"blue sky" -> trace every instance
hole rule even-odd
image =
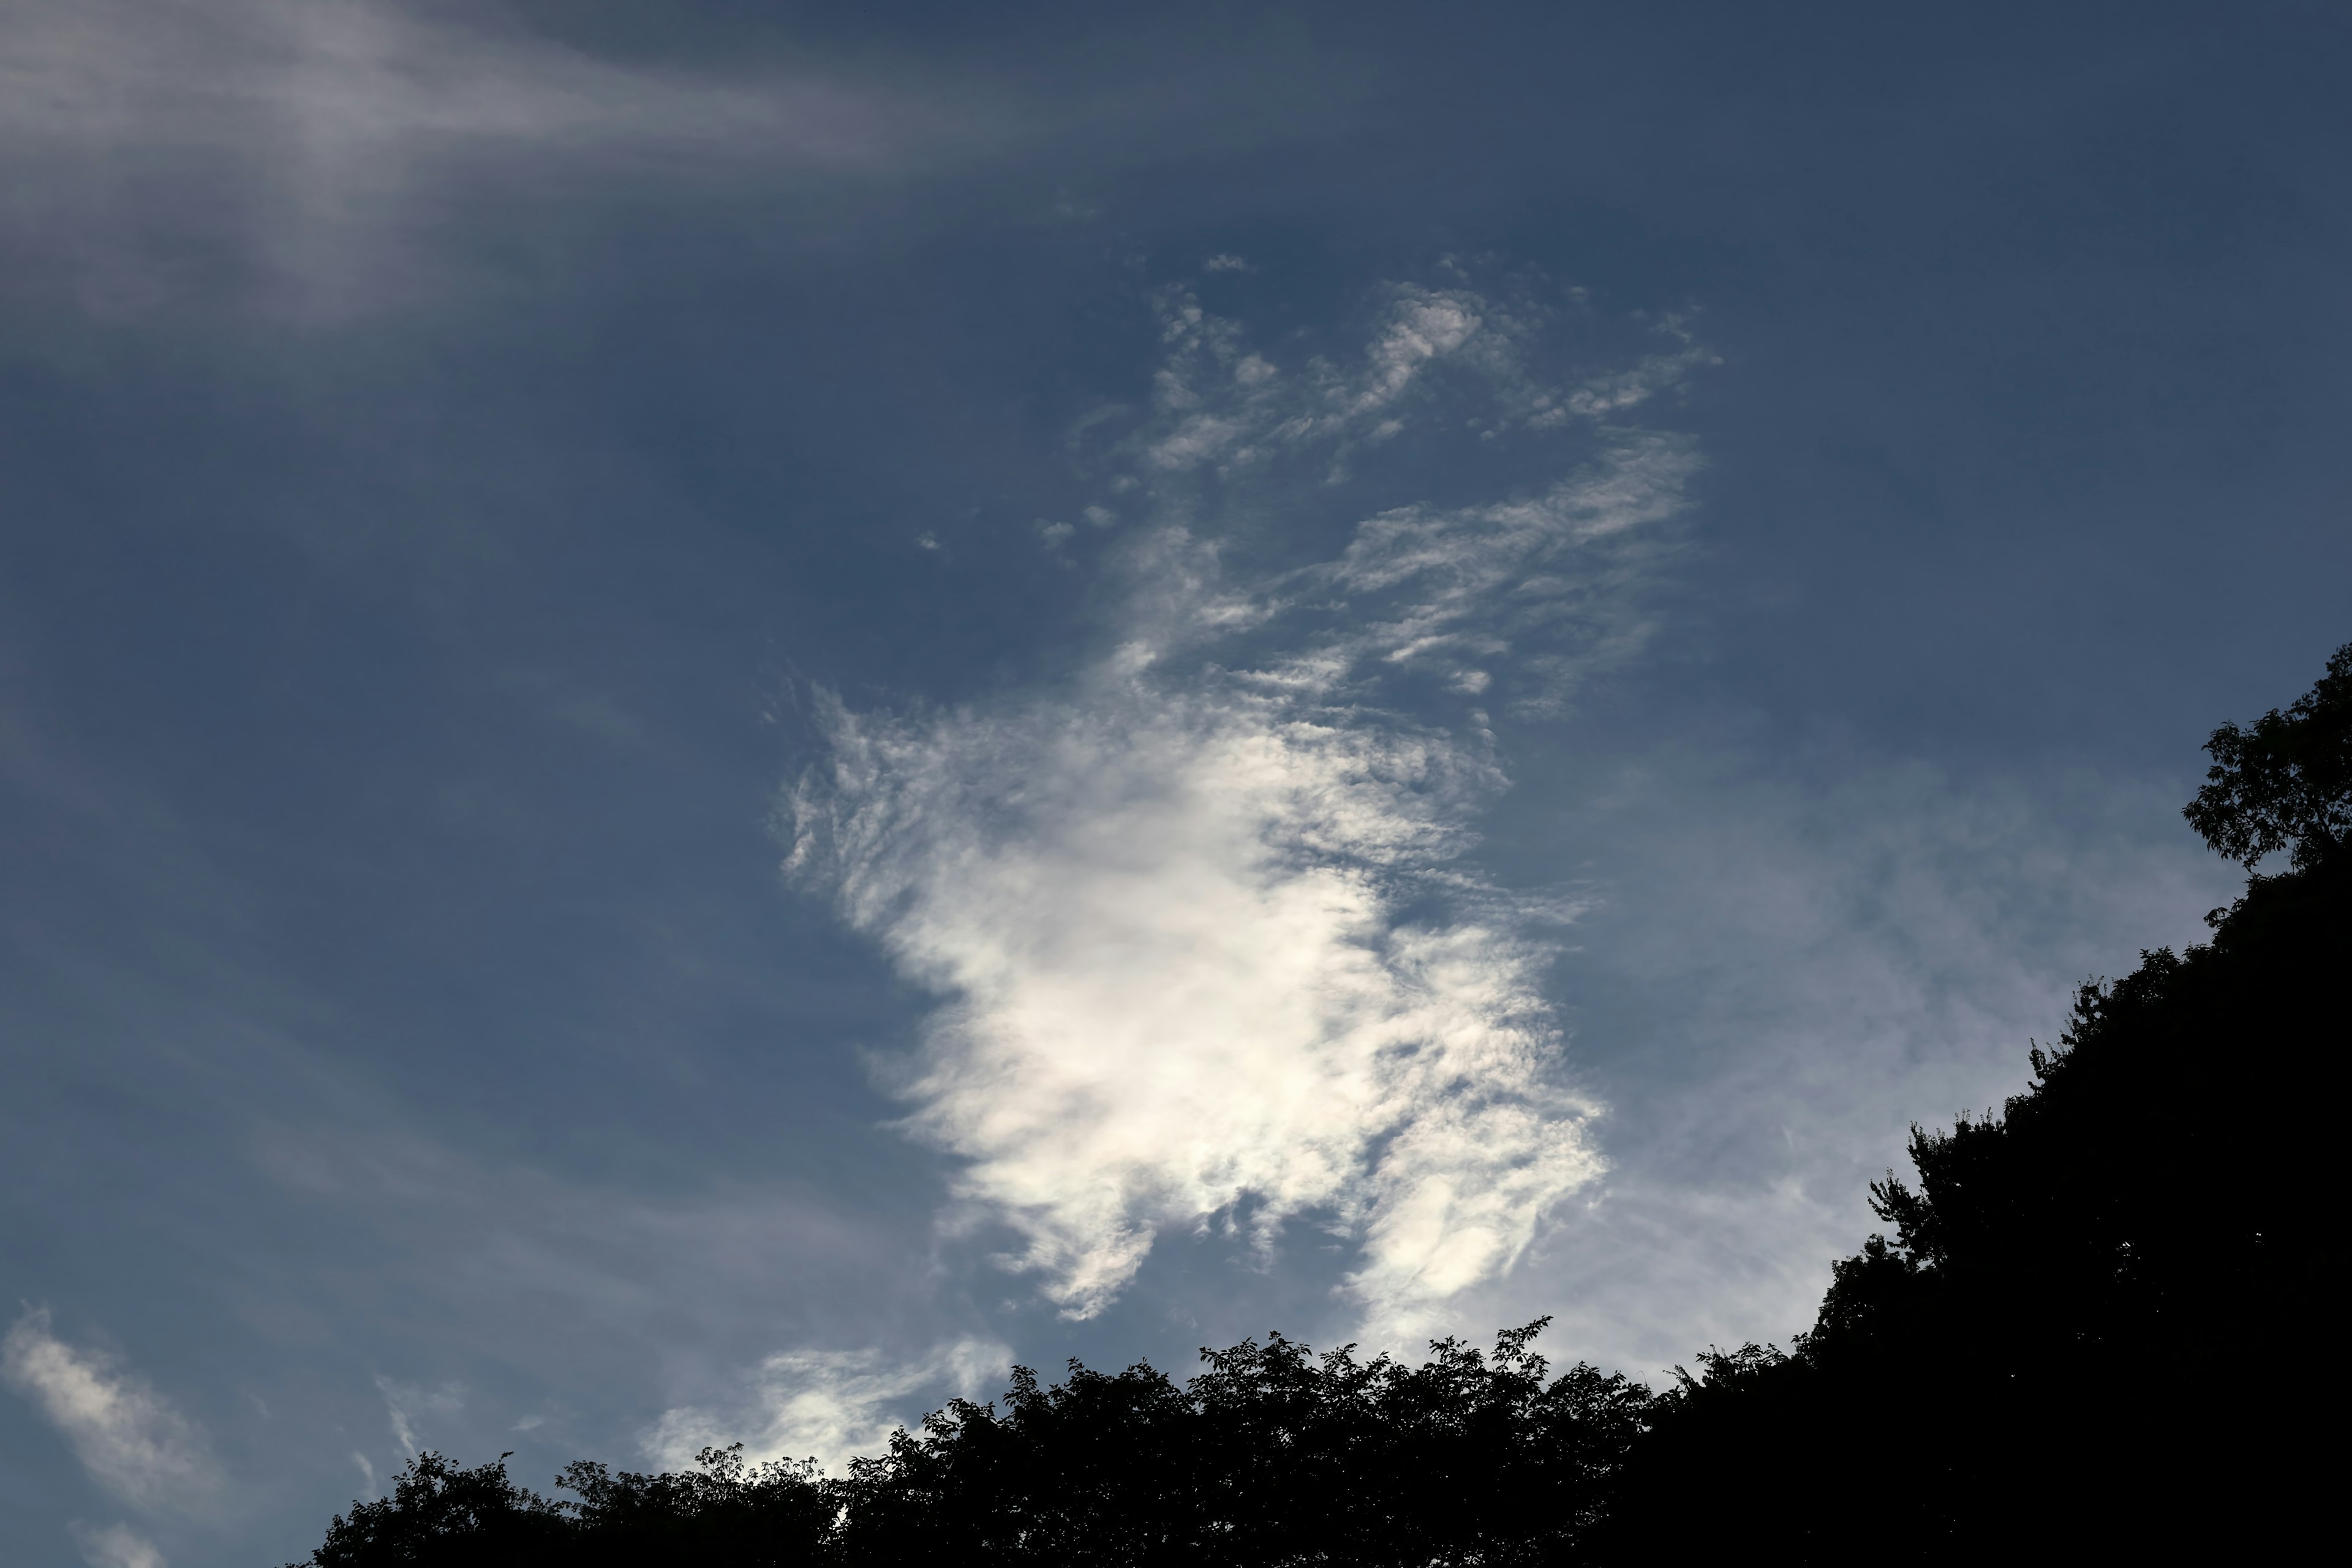
[[[546,1479],[569,1458],[669,1464],[711,1438],[834,1461],[1013,1362],[1161,1364],[1264,1331],[1395,1346],[1554,1315],[1547,1348],[1651,1376],[1703,1346],[1800,1331],[1907,1128],[2011,1093],[2078,983],[2194,936],[2232,880],[2179,822],[2210,727],[2291,699],[2348,632],[2346,19],[2334,6],[815,6],[31,2],[0,18],[0,1556],[111,1568],[283,1562],[422,1446]]]

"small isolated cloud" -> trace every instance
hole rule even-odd
[[[45,1309],[26,1311],[0,1342],[0,1373],[13,1389],[34,1403],[62,1434],[92,1478],[127,1503],[142,1510],[201,1510],[218,1491],[224,1479],[202,1430],[114,1355],[68,1345],[52,1332],[50,1313]]]
[[[1269,1250],[1287,1220],[1328,1225],[1362,1247],[1349,1287],[1374,1333],[1408,1339],[1459,1292],[1509,1271],[1552,1206],[1602,1171],[1588,1129],[1601,1107],[1572,1087],[1539,983],[1561,901],[1510,898],[1465,866],[1477,814],[1507,783],[1486,711],[1460,707],[1442,724],[1381,695],[1415,679],[1460,704],[1508,684],[1514,707],[1539,710],[1641,637],[1640,591],[1657,524],[1676,513],[1695,457],[1678,437],[1610,427],[1566,477],[1535,495],[1469,507],[1397,506],[1369,517],[1333,559],[1256,579],[1233,575],[1187,471],[1247,478],[1252,453],[1312,450],[1307,466],[1394,421],[1426,365],[1460,355],[1506,410],[1528,406],[1510,315],[1469,291],[1397,290],[1357,366],[1286,377],[1183,295],[1162,301],[1169,352],[1153,420],[1125,446],[1142,479],[1126,489],[1160,518],[1133,546],[1124,638],[1058,692],[943,715],[860,714],[826,705],[831,756],[790,797],[791,870],[824,889],[912,975],[950,997],[896,1087],[913,1106],[908,1130],[963,1160],[957,1188],[969,1214],[1009,1225],[1022,1240],[1013,1258],[1069,1316],[1095,1314],[1128,1285],[1162,1230],[1222,1225]]]
[[[463,1409],[464,1390],[461,1384],[447,1384],[433,1388],[398,1382],[380,1375],[374,1381],[385,1402],[390,1429],[402,1448],[412,1455],[423,1447],[417,1434],[417,1422],[426,1415],[452,1415]]]
[[[690,1468],[701,1448],[741,1442],[752,1460],[814,1458],[837,1474],[849,1458],[882,1451],[893,1431],[924,1414],[908,1403],[919,1395],[979,1397],[1009,1368],[1010,1352],[1001,1344],[967,1338],[913,1361],[893,1361],[876,1351],[835,1352],[796,1351],[771,1356],[753,1373],[744,1399],[729,1408],[685,1407],[667,1412],[644,1441],[646,1456],[667,1470]]]
[[[1208,258],[1202,264],[1203,270],[1212,273],[1239,272],[1244,273],[1255,272],[1258,269],[1244,258],[1234,253],[1221,253]]]
[[[77,1523],[68,1528],[89,1568],[167,1568],[167,1560],[159,1549],[126,1524],[120,1523],[95,1529]]]

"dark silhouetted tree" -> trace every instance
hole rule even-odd
[[[558,1482],[578,1500],[551,1503],[509,1482],[502,1462],[461,1471],[428,1453],[403,1472],[390,1499],[355,1505],[311,1560],[318,1568],[369,1568],[394,1563],[698,1564],[698,1568],[779,1568],[786,1563],[897,1564],[953,1561],[1029,1564],[1497,1565],[1551,1563],[1574,1551],[1601,1516],[1627,1452],[1642,1434],[1654,1396],[1642,1385],[1580,1363],[1557,1378],[1531,1348],[1542,1322],[1501,1334],[1492,1352],[1442,1340],[1419,1366],[1341,1348],[1318,1356],[1280,1335],[1204,1354],[1208,1368],[1181,1387],[1146,1364],[1108,1375],[1076,1363],[1055,1386],[1018,1367],[1002,1407],[958,1400],[832,1481],[803,1463],[747,1467],[738,1449],[704,1451],[698,1474],[645,1476],[575,1462]]]
[[[1050,1388],[1019,1368],[1003,1409],[959,1402],[929,1419],[921,1435],[900,1433],[888,1455],[855,1463],[845,1491],[845,1556],[853,1563],[898,1563],[950,1555],[1038,1564],[1505,1564],[1550,1562],[1573,1547],[1598,1516],[1652,1399],[1643,1386],[1581,1364],[1555,1379],[1530,1348],[1542,1322],[1501,1334],[1491,1355],[1447,1339],[1418,1367],[1382,1356],[1361,1362],[1349,1346],[1318,1356],[1282,1335],[1203,1354],[1209,1368],[1182,1388],[1142,1364],[1113,1376],[1072,1363],[1066,1382]]]
[[[2352,643],[2335,652],[2321,680],[2284,712],[2274,708],[2245,728],[2228,722],[2213,731],[2205,747],[2213,759],[2207,782],[2183,813],[2212,849],[2252,868],[2258,860],[2282,848],[2291,850],[2293,866],[2302,869],[2352,837]]]
[[[312,1568],[370,1568],[395,1564],[428,1564],[437,1568],[530,1568],[572,1561],[570,1523],[556,1506],[513,1483],[505,1471],[505,1457],[472,1468],[458,1468],[436,1452],[417,1455],[396,1478],[390,1497],[352,1505],[350,1513],[334,1518],[324,1542],[310,1554]]]
[[[573,1520],[573,1562],[586,1568],[629,1568],[635,1564],[691,1563],[712,1568],[784,1568],[829,1562],[839,1503],[834,1489],[824,1483],[813,1460],[748,1464],[739,1444],[725,1448],[707,1447],[698,1455],[699,1470],[653,1475],[611,1471],[602,1464],[576,1460],[562,1472],[556,1483],[579,1500],[556,1505]]]

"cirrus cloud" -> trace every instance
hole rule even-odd
[[[225,1479],[202,1430],[146,1381],[111,1354],[68,1345],[53,1332],[47,1309],[27,1310],[0,1341],[0,1378],[33,1403],[61,1433],[93,1479],[127,1503],[144,1510],[199,1510],[217,1494]]]
[[[1541,429],[1574,394],[1544,390],[1525,369],[1526,319],[1468,290],[1395,289],[1359,363],[1281,369],[1181,291],[1161,300],[1169,360],[1115,489],[1153,517],[1128,544],[1126,636],[1057,691],[948,713],[858,713],[820,699],[829,755],[789,795],[790,868],[944,999],[895,1086],[912,1105],[907,1130],[962,1160],[956,1189],[967,1217],[1004,1223],[1020,1237],[1010,1258],[1070,1317],[1093,1316],[1120,1293],[1163,1230],[1223,1226],[1269,1250],[1287,1221],[1330,1226],[1361,1249],[1348,1286],[1374,1333],[1409,1336],[1462,1289],[1509,1271],[1550,1209],[1603,1170],[1590,1130],[1601,1107],[1574,1086],[1541,985],[1549,923],[1574,916],[1570,900],[1509,896],[1466,863],[1479,809],[1507,784],[1484,697],[1504,673],[1520,708],[1552,708],[1580,676],[1640,641],[1639,587],[1696,458],[1678,437],[1597,424],[1570,474],[1534,493],[1467,507],[1392,506],[1364,521],[1337,557],[1254,579],[1232,571],[1193,477],[1280,486],[1300,459],[1330,473],[1351,447],[1391,440],[1413,424],[1430,375],[1456,372],[1517,429]],[[1381,700],[1387,681],[1433,678],[1458,708],[1440,722]]]

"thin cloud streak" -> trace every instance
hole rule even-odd
[[[459,8],[381,0],[26,0],[0,9],[0,258],[9,291],[52,309],[60,296],[104,321],[224,310],[278,321],[335,323],[462,299],[503,279],[539,288],[555,266],[657,209],[667,228],[683,202],[717,212],[782,201],[808,245],[828,249],[959,209],[960,197],[904,201],[905,183],[941,175],[1008,182],[1027,203],[1045,165],[1076,181],[1140,160],[1328,132],[1362,96],[1354,72],[1317,54],[1153,53],[1149,68],[1106,77],[1082,39],[1044,36],[1008,55],[943,60],[906,44],[823,60],[792,46],[787,18],[740,19],[758,42],[730,57],[652,59],[580,47],[505,6]],[[1055,222],[1093,216],[1064,191]]]
[[[1509,1271],[1552,1208],[1603,1171],[1590,1129],[1601,1108],[1565,1074],[1561,1037],[1541,995],[1545,921],[1573,917],[1568,902],[1509,898],[1464,864],[1478,811],[1507,784],[1486,712],[1472,706],[1441,727],[1375,701],[1386,681],[1437,677],[1458,701],[1506,678],[1529,707],[1555,706],[1578,678],[1639,641],[1633,587],[1696,459],[1676,437],[1605,426],[1578,471],[1536,496],[1471,508],[1395,507],[1370,519],[1337,559],[1253,582],[1229,575],[1197,480],[1325,483],[1352,451],[1391,441],[1444,400],[1423,384],[1441,371],[1470,383],[1493,427],[1541,428],[1566,401],[1525,372],[1529,325],[1473,291],[1396,289],[1360,363],[1281,371],[1181,291],[1161,300],[1171,359],[1115,491],[1155,518],[1132,546],[1128,637],[1059,693],[948,714],[859,714],[824,700],[830,760],[791,794],[789,868],[946,1000],[895,1086],[913,1105],[907,1130],[965,1161],[955,1188],[968,1222],[1001,1221],[1021,1238],[1011,1257],[1069,1317],[1093,1316],[1125,1289],[1162,1230],[1221,1227],[1268,1253],[1292,1220],[1331,1227],[1362,1249],[1347,1286],[1372,1335],[1404,1340],[1438,1318],[1450,1297]]]
[[[225,1479],[201,1429],[142,1378],[104,1352],[78,1349],[54,1335],[47,1309],[28,1310],[0,1341],[0,1378],[34,1404],[67,1440],[90,1477],[122,1500],[142,1510],[199,1511],[216,1496]]]
[[[940,128],[940,113],[806,73],[716,80],[646,68],[624,68],[498,24],[493,15],[463,27],[377,0],[305,5],[267,0],[206,6],[100,0],[95,5],[15,7],[5,125],[12,134],[62,143],[137,143],[175,132],[215,146],[249,147],[257,132],[277,128],[307,151],[355,145],[417,153],[488,145],[532,146],[582,153],[665,145],[815,167],[872,167]],[[184,69],[191,58],[224,68],[207,78]]]
[[[79,0],[14,6],[0,20],[0,163],[14,170],[14,198],[0,216],[9,245],[68,275],[85,307],[101,315],[135,314],[187,298],[228,294],[299,314],[338,316],[413,300],[445,283],[453,202],[481,211],[486,191],[542,204],[568,190],[736,188],[756,181],[885,178],[999,146],[1016,126],[1011,110],[934,83],[919,92],[805,67],[693,71],[601,59],[484,13],[459,23],[382,0],[239,0],[199,6],[162,0]]]
[[[390,1431],[404,1454],[413,1455],[421,1452],[426,1445],[420,1439],[416,1423],[425,1415],[456,1415],[464,1408],[464,1388],[452,1383],[434,1389],[399,1382],[379,1374],[374,1381],[385,1405]]]

